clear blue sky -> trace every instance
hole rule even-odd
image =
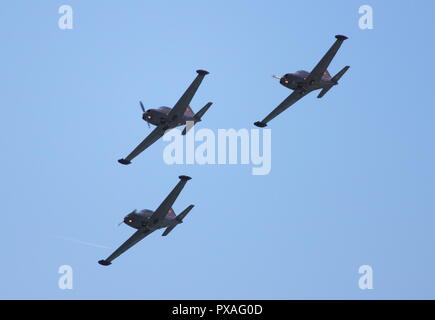
[[[80,299],[85,298],[197,299],[386,298],[435,298],[434,218],[435,206],[433,60],[434,2],[388,1],[158,1],[64,1],[7,1],[0,10],[1,72],[0,157],[2,221],[0,228],[1,251],[0,298]],[[332,75],[346,65],[352,66],[341,82],[319,101],[312,93],[272,122],[272,172],[266,176],[252,176],[250,166],[167,165],[161,160],[165,142],[159,141],[127,167],[115,162],[151,131],[141,119],[138,99],[148,107],[174,104],[195,75],[194,70],[202,67],[210,71],[191,106],[196,110],[209,100],[215,102],[200,126],[211,128],[250,128],[291,92],[269,76],[313,67],[335,39],[335,33],[349,36],[330,68]],[[182,173],[193,177],[174,206],[176,213],[193,202],[196,206],[184,223],[163,239],[157,231],[106,268],[96,264],[132,234],[133,228],[115,226],[133,208],[155,209]],[[64,3],[74,7],[74,30],[59,30],[57,10]],[[60,290],[57,285],[59,265],[72,265],[74,272],[74,290]],[[358,29],[358,7],[370,3],[374,10],[374,30]],[[374,269],[374,290],[360,290],[358,268],[366,263]],[[104,245],[111,249],[92,247],[69,239]]]

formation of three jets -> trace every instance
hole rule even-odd
[[[204,78],[209,73],[204,70],[197,70],[198,75],[178,101],[173,108],[165,107],[145,110],[141,101],[140,104],[143,114],[142,118],[149,124],[154,124],[156,128],[126,157],[117,161],[127,166],[133,159],[164,135],[166,131],[176,127],[186,125],[189,120],[195,124],[203,119],[202,117],[213,103],[208,103],[195,114],[190,107],[190,103]],[[337,85],[339,80],[350,67],[345,67],[332,78],[327,69],[346,37],[338,34],[335,42],[311,72],[301,71],[286,74],[281,77],[273,76],[280,80],[280,84],[294,91],[287,98],[262,120],[254,123],[257,127],[265,127],[269,122],[304,96],[313,91],[321,89],[318,98],[323,97],[333,86]],[[126,216],[122,222],[138,230],[107,258],[98,262],[102,265],[110,265],[113,260],[151,233],[157,229],[166,228],[162,235],[166,236],[177,225],[183,222],[184,218],[194,206],[190,205],[177,216],[171,207],[190,177],[186,176],[180,176],[180,181],[166,198],[154,212],[150,210],[143,210],[139,212],[135,210]],[[189,128],[186,126],[181,134],[186,135]]]

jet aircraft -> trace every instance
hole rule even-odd
[[[342,35],[336,35],[336,40],[335,42],[324,56],[311,72],[309,72],[302,70],[295,73],[288,73],[281,77],[272,76],[280,80],[280,84],[290,89],[295,90],[287,98],[261,121],[258,121],[253,124],[259,127],[263,127],[267,126],[267,123],[291,106],[300,99],[312,91],[321,89],[318,98],[322,98],[332,87],[338,84],[338,81],[349,68],[349,66],[346,66],[334,76],[332,78],[327,70],[327,69],[343,42],[348,38]]]
[[[138,212],[135,210],[128,214],[121,223],[124,223],[137,230],[137,231],[106,259],[98,261],[98,263],[104,266],[111,265],[112,261],[141,240],[153,232],[162,228],[166,228],[162,235],[163,236],[167,236],[177,225],[182,223],[184,218],[195,205],[190,205],[177,216],[172,208],[175,201],[187,182],[191,178],[183,175],[179,177],[180,181],[178,183],[165,199],[155,211],[145,209]]]
[[[175,105],[171,108],[164,106],[154,109],[150,109],[146,110],[142,102],[139,103],[143,113],[142,118],[149,124],[155,125],[157,127],[126,157],[117,161],[120,163],[126,165],[130,164],[132,159],[137,156],[164,135],[165,132],[178,126],[184,125],[188,122],[195,124],[201,121],[203,116],[213,103],[211,102],[208,103],[195,114],[192,110],[189,105],[201,83],[204,78],[209,72],[204,70],[197,70],[198,75],[191,84]],[[189,128],[186,126],[181,134],[185,135]]]

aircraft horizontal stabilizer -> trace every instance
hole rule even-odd
[[[342,70],[337,73],[331,80],[332,81],[337,84],[338,82],[338,81],[350,67],[351,66],[345,66]]]
[[[334,85],[338,84],[338,81],[350,67],[351,66],[345,66],[342,70],[337,73],[331,80],[334,83],[329,86],[324,88],[323,88],[317,97],[318,98],[322,98]]]
[[[322,89],[318,96],[317,97],[317,98],[321,98],[334,86],[332,85],[331,85],[327,87]]]
[[[198,111],[194,116],[193,125],[202,120],[202,116],[206,113],[211,106],[212,104],[212,102],[208,102],[205,106]],[[182,135],[186,135],[186,134],[192,126],[189,126],[189,127],[186,125],[182,132]]]
[[[170,226],[163,232],[162,236],[167,236],[178,224],[182,223],[184,218],[191,210],[194,206],[195,205],[190,205],[183,211],[174,219],[174,224]]]
[[[202,116],[206,113],[211,106],[212,104],[212,102],[209,102],[194,115],[195,121],[201,121]]]

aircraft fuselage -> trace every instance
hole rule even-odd
[[[156,126],[162,125],[167,127],[168,129],[177,127],[178,126],[185,125],[187,121],[194,121],[193,116],[185,114],[180,118],[168,119],[168,115],[172,108],[166,107],[161,107],[156,109],[148,109],[143,115],[143,120],[147,122]]]
[[[310,73],[306,71],[299,71],[295,73],[290,73],[283,75],[280,79],[280,84],[290,89],[295,90],[301,90],[307,92],[324,88],[336,84],[332,81],[330,77],[324,75],[319,82],[309,83],[307,79]]]
[[[150,230],[156,230],[161,228],[165,228],[173,224],[173,220],[175,219],[175,215],[172,216],[168,214],[165,218],[159,221],[151,221],[150,219],[154,212],[150,210],[145,209],[140,211],[134,211],[124,217],[124,223],[129,226],[135,229],[140,229],[145,227]]]

